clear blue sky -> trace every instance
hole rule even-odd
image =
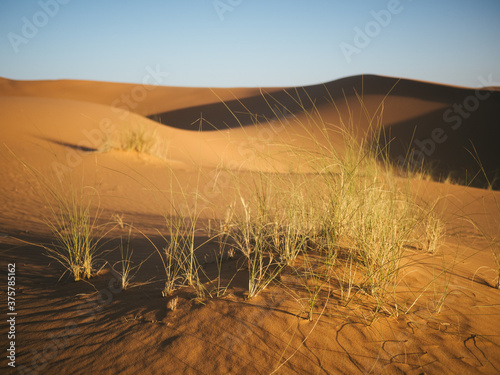
[[[478,78],[492,76],[494,82],[500,82],[500,0],[211,0],[104,0],[1,0],[0,5],[0,76],[15,79],[79,79],[139,83],[153,70],[157,70],[158,83],[163,85],[229,87],[256,86],[292,86],[318,83],[358,74],[379,74],[476,87],[482,85]]]

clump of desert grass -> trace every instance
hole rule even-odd
[[[178,297],[173,297],[175,298],[170,299],[168,303],[167,304],[167,308],[172,311],[175,311],[177,307],[178,299]]]
[[[234,242],[237,249],[243,256],[246,261],[246,268],[249,274],[248,283],[248,299],[257,296],[280,272],[281,266],[270,249],[270,227],[268,221],[268,207],[264,201],[260,201],[260,205],[254,210],[241,196],[241,203],[242,215],[234,215],[234,220],[230,226],[228,234]],[[258,196],[263,199],[266,196]]]
[[[182,287],[191,287],[200,301],[211,295],[210,291],[201,279],[205,276],[198,254],[199,250],[207,242],[199,243],[196,238],[203,231],[200,227],[200,213],[198,208],[199,194],[197,190],[192,194],[187,192],[185,186],[176,177],[174,171],[170,170],[171,174],[170,186],[160,188],[150,181],[155,188],[157,193],[156,197],[158,206],[163,208],[161,210],[165,225],[156,230],[164,245],[159,245],[144,233],[140,232],[151,244],[160,258],[165,277],[165,282],[161,293],[165,297],[170,297]],[[199,187],[199,173],[197,187]]]
[[[70,189],[66,194],[62,193],[50,192],[56,202],[55,205],[49,205],[50,215],[44,221],[52,233],[54,238],[53,247],[47,249],[49,256],[63,265],[70,273],[75,281],[91,278],[93,274],[95,261],[101,236],[98,232],[100,229],[97,223],[99,213],[92,212],[92,204],[96,196],[96,192],[93,188]]]
[[[117,130],[112,133],[105,133],[102,145],[99,149],[102,152],[114,150],[129,152],[135,152],[139,154],[145,154],[163,158],[165,151],[164,143],[161,139],[156,128],[152,128],[143,124],[128,124],[121,129]]]
[[[61,277],[68,272],[75,281],[90,279],[96,272],[96,262],[101,246],[106,235],[111,229],[106,229],[106,224],[98,224],[101,212],[97,190],[93,187],[86,186],[83,181],[72,179],[70,175],[55,175],[43,173],[21,159],[17,158],[27,173],[33,180],[33,187],[36,193],[44,203],[47,209],[43,216],[43,222],[52,234],[52,244],[35,244],[46,250],[48,256],[62,265],[66,270]]]
[[[425,216],[427,216],[423,223],[424,233],[424,238],[422,242],[423,249],[429,253],[434,254],[438,249],[443,237],[445,233],[445,227],[442,221],[437,217],[435,213],[431,211]]]

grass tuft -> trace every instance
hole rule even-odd
[[[156,129],[151,129],[143,125],[133,124],[135,125],[129,125],[122,130],[121,132],[112,134],[106,134],[103,141],[100,151],[105,152],[112,150],[117,150],[129,152],[136,152],[142,154],[147,154],[159,157],[163,157],[162,149],[160,139]]]
[[[43,223],[48,227],[52,234],[53,238],[52,244],[37,244],[47,251],[47,256],[55,260],[63,266],[66,270],[62,276],[68,271],[72,278],[77,281],[91,278],[94,274],[96,257],[99,252],[102,241],[107,233],[104,229],[105,225],[99,225],[98,221],[101,213],[98,200],[98,194],[95,188],[84,185],[83,180],[75,183],[68,174],[58,178],[43,173],[14,155],[34,181],[34,188],[46,205],[49,213],[44,213]]]

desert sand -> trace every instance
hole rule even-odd
[[[498,274],[492,248],[500,238],[500,194],[493,180],[500,169],[500,127],[500,92],[490,88],[480,90],[378,76],[358,76],[302,88],[252,88],[216,89],[148,86],[84,81],[14,81],[0,78],[1,145],[0,236],[3,320],[1,338],[4,355],[9,346],[7,318],[7,265],[15,263],[15,365],[13,370],[2,357],[2,373],[79,374],[231,374],[480,373],[500,373],[500,290],[494,287]],[[304,291],[290,266],[254,298],[248,298],[248,272],[240,254],[225,255],[219,272],[215,255],[220,245],[213,237],[230,204],[252,194],[255,179],[264,176],[289,176],[287,181],[309,181],[308,192],[319,188],[317,170],[311,167],[310,159],[322,146],[343,154],[346,140],[335,131],[341,124],[351,128],[357,140],[373,138],[373,124],[381,125],[381,133],[371,140],[386,148],[396,171],[393,178],[409,188],[418,201],[431,205],[446,229],[438,248],[433,254],[408,246],[394,294],[407,296],[407,304],[375,310],[368,297],[346,304],[339,300],[336,290],[323,288],[311,322],[298,298]],[[43,187],[27,166],[51,182],[69,178],[74,186],[90,186],[96,195],[91,209],[100,211],[97,221],[103,225],[121,218],[122,225],[108,225],[91,279],[75,282],[58,262],[48,257],[40,244],[50,247],[55,239],[45,220],[51,217],[51,197],[45,199]],[[218,277],[228,288],[219,296],[198,297],[192,287],[183,286],[167,297],[162,295],[166,278],[160,254],[169,236],[164,220],[186,211],[196,212],[196,255],[207,279],[203,280],[208,289]],[[147,152],[125,151],[105,146],[127,129],[140,129],[154,134],[155,144]],[[122,290],[118,273],[120,239],[128,238],[130,228],[133,265],[141,265],[127,290]],[[427,178],[412,172],[422,159],[431,168]],[[485,187],[487,179],[493,183],[493,189]]]

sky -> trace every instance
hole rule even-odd
[[[75,79],[135,83],[147,83],[171,86],[226,87],[274,87],[316,84],[358,74],[375,74],[472,87],[486,86],[488,82],[500,86],[500,0],[213,0],[22,0],[1,0],[0,5],[0,77],[22,80]]]

